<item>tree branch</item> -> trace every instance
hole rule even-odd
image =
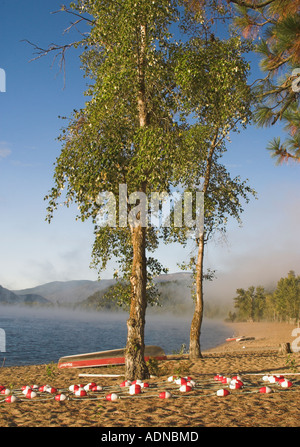
[[[266,0],[263,2],[259,4],[249,3],[248,1],[242,0],[227,0],[227,2],[230,2],[238,5],[239,6],[246,7],[252,9],[258,9],[263,8],[274,2],[276,0]]]
[[[22,40],[22,41],[26,42],[32,46],[33,46],[35,50],[36,50],[34,54],[37,54],[37,56],[31,59],[29,62],[39,59],[42,57],[46,56],[51,52],[58,51],[58,54],[55,55],[53,61],[52,66],[53,66],[55,59],[56,61],[57,56],[61,55],[60,68],[61,71],[63,68],[64,76],[64,88],[65,86],[65,54],[67,50],[73,47],[74,47],[80,43],[78,41],[63,45],[50,44],[47,49],[40,48],[40,47],[26,39]]]

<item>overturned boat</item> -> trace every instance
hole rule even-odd
[[[73,355],[61,357],[58,362],[58,368],[76,368],[93,367],[115,365],[120,365],[125,364],[125,348],[112,350],[89,353]],[[155,346],[145,346],[144,357],[146,362],[150,360],[148,359],[166,360],[166,355],[162,348]]]

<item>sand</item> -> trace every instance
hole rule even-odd
[[[142,394],[131,396],[128,390],[119,386],[123,380],[124,366],[79,369],[59,369],[53,364],[0,368],[0,385],[10,388],[12,393],[19,398],[15,403],[5,402],[6,395],[0,396],[0,427],[78,427],[117,428],[159,427],[163,429],[178,428],[200,429],[202,427],[299,427],[300,393],[300,353],[284,354],[279,352],[279,345],[284,342],[293,343],[296,347],[295,326],[287,324],[259,323],[236,323],[230,325],[233,335],[243,335],[256,338],[241,342],[231,341],[203,353],[203,358],[195,361],[190,361],[186,355],[173,355],[151,367],[153,376],[148,382],[150,387],[144,388]],[[85,384],[93,381],[104,388],[99,392],[88,392],[86,397],[76,397],[68,390],[71,384]],[[36,398],[28,399],[22,394],[21,387],[35,384],[39,386],[48,384],[57,389],[55,394],[38,392]],[[181,392],[177,384],[167,381],[170,376],[183,377],[189,375],[197,385],[189,392]],[[243,384],[243,388],[231,390],[229,386],[215,380],[216,373],[231,378],[236,374],[240,374]],[[292,387],[284,388],[278,383],[265,382],[262,377],[283,374],[292,383]],[[115,374],[121,377],[80,377],[79,374]],[[173,396],[168,399],[159,399],[159,393],[168,390]],[[119,397],[117,401],[107,401],[106,396],[114,391]],[[55,401],[54,396],[60,393],[66,394],[67,399],[61,402]],[[217,389],[227,389],[231,393],[226,396],[217,396]],[[259,392],[262,386],[267,386],[273,391],[267,394]]]

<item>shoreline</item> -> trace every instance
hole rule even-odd
[[[296,340],[296,335],[293,335],[293,331],[297,329],[297,325],[289,323],[267,322],[223,322],[224,325],[232,329],[232,337],[239,337],[244,336],[251,339],[238,342],[235,341],[225,342],[217,346],[206,351],[207,352],[218,352],[220,351],[225,352],[238,351],[242,345],[243,349],[257,350],[263,349],[272,350],[278,350],[282,343],[288,343],[292,344]],[[299,329],[298,335],[300,335],[300,327]],[[300,342],[296,344],[300,347]]]
[[[5,403],[6,396],[0,396],[0,427],[89,427],[114,428],[155,427],[174,428],[187,427],[191,428],[206,427],[299,427],[300,389],[300,352],[295,352],[288,355],[279,353],[279,344],[287,342],[291,343],[296,338],[291,334],[295,326],[283,323],[223,323],[232,328],[232,333],[256,338],[241,343],[234,341],[225,343],[212,349],[203,351],[203,358],[190,361],[187,355],[172,355],[154,365],[153,378],[149,379],[149,388],[145,388],[140,395],[132,396],[119,384],[123,381],[124,366],[75,369],[59,369],[54,365],[37,365],[0,368],[0,385],[9,387],[21,397],[14,403]],[[36,399],[27,399],[20,391],[22,386],[29,386],[35,384],[40,386],[48,384],[67,396],[65,401],[58,403],[50,393],[37,393]],[[216,394],[218,389],[229,389],[227,384],[217,383],[214,378],[217,373],[229,377],[239,373],[244,383],[243,389],[230,390],[229,395],[222,398]],[[268,384],[272,389],[271,394],[261,394],[260,388],[267,384],[261,380],[265,374],[285,374],[292,383],[291,387],[283,389],[276,383]],[[68,391],[71,384],[86,384],[92,381],[103,387],[103,391],[83,397],[76,397]],[[197,386],[187,393],[179,391],[179,386],[169,382],[168,378],[174,375],[183,377],[190,375]],[[120,377],[80,377],[79,374],[114,374]],[[114,391],[119,397],[116,402],[106,401],[106,394]],[[169,390],[172,395],[170,399],[159,399],[159,393],[164,390]]]

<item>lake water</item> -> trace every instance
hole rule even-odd
[[[4,362],[4,366],[18,366],[22,365],[56,363],[60,357],[67,355],[121,348],[126,345],[127,330],[126,322],[129,315],[124,313],[116,314],[76,311],[61,309],[18,308],[0,306],[0,313],[0,367]],[[191,317],[178,317],[148,314],[146,318],[145,337],[145,343],[149,345],[157,345],[164,349],[166,354],[178,352],[184,343],[188,349]],[[230,330],[219,321],[211,320],[204,320],[200,338],[202,350],[212,348],[224,342],[227,337],[231,335]]]

